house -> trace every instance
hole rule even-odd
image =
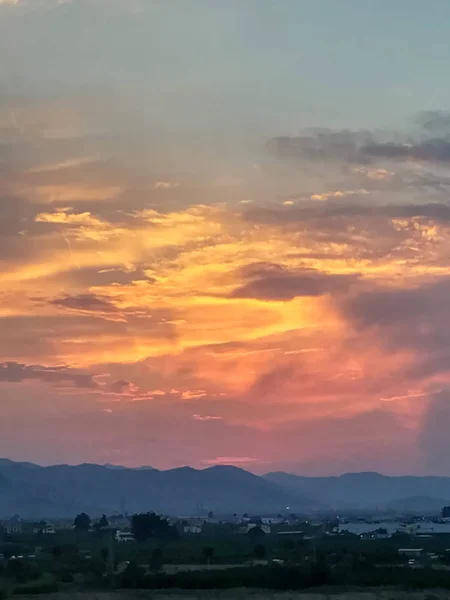
[[[110,526],[116,528],[121,529],[125,529],[129,528],[131,523],[131,519],[126,515],[114,515],[112,516],[108,516],[107,518]]]
[[[135,541],[135,537],[133,533],[129,531],[122,531],[118,530],[115,534],[115,540],[118,542],[130,542]]]
[[[54,526],[52,525],[42,523],[38,523],[34,525],[33,526],[33,534],[52,535],[56,534],[56,530]]]
[[[183,527],[183,532],[189,534],[198,534],[202,533],[203,529],[201,525],[199,524],[188,524]]]
[[[42,533],[45,535],[52,535],[56,534],[56,530],[54,526],[50,525],[47,525],[43,528]]]
[[[264,525],[278,525],[283,524],[287,521],[286,520],[285,518],[281,516],[276,516],[278,517],[262,517],[261,520]]]
[[[24,523],[21,518],[16,516],[8,521],[3,521],[2,525],[4,529],[7,534],[19,534],[23,533],[24,529]]]

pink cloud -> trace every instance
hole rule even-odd
[[[223,420],[223,418],[222,416],[202,415],[198,414],[194,414],[193,417],[194,420],[201,421],[210,421]]]

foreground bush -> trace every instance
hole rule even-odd
[[[45,594],[52,593],[58,591],[58,586],[55,577],[49,574],[43,574],[40,578],[21,584],[16,585],[13,590],[13,594],[18,595],[32,595]]]
[[[317,585],[323,585],[332,584],[330,572],[322,569],[316,571],[297,567],[277,567],[250,567],[234,568],[223,570],[203,570],[183,572],[170,575],[161,574],[150,576],[145,576],[141,573],[135,571],[131,577],[131,572],[121,579],[120,586],[127,588],[156,589],[167,588],[190,589],[226,589],[242,587],[287,590],[303,589]]]

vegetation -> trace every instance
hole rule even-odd
[[[90,527],[91,523],[91,518],[86,513],[82,512],[75,517],[74,524],[75,529],[81,531],[88,531]]]
[[[86,523],[91,521],[89,516],[82,513],[75,519],[79,526],[50,535],[43,534],[37,526],[31,533],[9,535],[0,546],[0,599],[5,594],[37,594],[60,589],[99,589],[103,588],[148,589],[169,588],[198,589],[253,587],[277,590],[297,590],[326,585],[383,586],[391,585],[420,589],[433,587],[450,588],[450,536],[445,535],[419,539],[424,553],[413,567],[408,564],[408,558],[399,554],[398,548],[417,546],[417,539],[404,534],[384,539],[363,539],[354,535],[311,535],[298,534],[298,528],[289,535],[264,534],[258,524],[246,534],[228,524],[205,524],[202,534],[182,534],[166,519],[153,513],[135,514],[130,522],[137,541],[122,543],[114,542],[111,528],[105,525],[106,517],[98,520],[92,528],[86,530]]]
[[[152,538],[159,539],[174,539],[178,537],[178,533],[175,527],[171,526],[167,520],[157,514],[148,512],[150,513],[133,514],[131,525],[132,531],[137,541],[142,542]]]

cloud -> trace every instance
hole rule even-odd
[[[197,421],[219,421],[224,420],[222,416],[203,415],[197,414],[193,414],[193,419]]]
[[[115,100],[95,91],[91,97],[21,99],[0,105],[0,135],[5,135],[0,170],[8,194],[0,198],[0,282],[0,360],[9,365],[3,373],[2,389],[16,399],[25,393],[63,399],[80,420],[68,424],[71,436],[65,452],[93,458],[79,443],[80,435],[94,440],[97,456],[116,445],[111,438],[127,430],[127,451],[139,459],[151,450],[159,465],[194,464],[240,464],[257,469],[271,459],[278,465],[290,458],[311,472],[359,464],[355,444],[362,464],[394,469],[386,450],[405,449],[418,430],[418,408],[449,376],[445,304],[450,246],[450,207],[447,196],[450,177],[441,161],[411,161],[368,155],[366,147],[391,143],[403,145],[406,136],[368,132],[310,131],[296,139],[269,144],[276,155],[221,160],[216,137],[204,155],[177,137],[165,147],[137,111],[111,107]],[[408,136],[416,146],[441,135],[436,124]],[[77,402],[86,396],[91,412],[101,416],[86,429]],[[370,422],[390,428],[387,443],[375,432],[367,444]],[[105,425],[104,406],[114,406]],[[74,367],[39,367],[63,362]],[[318,430],[328,443],[317,442]],[[14,381],[27,381],[35,385],[15,385]],[[11,419],[14,408],[3,408]]]
[[[268,264],[255,264],[242,268],[239,275],[245,280],[250,280],[238,287],[230,294],[230,298],[253,298],[264,300],[286,301],[299,296],[313,297],[347,290],[351,284],[357,280],[356,276],[337,275],[322,273],[312,270],[289,270],[279,265],[267,263]]]
[[[29,380],[36,380],[57,385],[63,385],[74,386],[80,388],[95,389],[98,387],[92,376],[88,373],[75,369],[63,366],[53,366],[49,367],[40,365],[27,365],[14,362],[5,362],[0,364],[0,382],[18,383]]]
[[[330,191],[318,194],[311,194],[311,200],[318,201],[324,201],[332,199],[340,199],[353,196],[361,196],[366,195],[371,193],[367,190],[363,189],[356,190],[342,190]]]
[[[270,139],[266,146],[269,153],[279,158],[286,159],[296,158],[314,161],[333,160],[346,161],[352,163],[364,163],[364,153],[360,150],[374,140],[371,132],[363,132],[320,130],[313,131],[301,136],[293,137],[286,136]]]
[[[448,162],[450,159],[450,140],[437,138],[422,142],[397,144],[392,142],[384,143],[373,143],[362,147],[361,151],[363,155],[379,158],[384,158],[400,160],[436,161]]]
[[[450,280],[446,277],[432,282],[403,289],[398,287],[376,289],[365,291],[343,300],[341,305],[347,318],[353,326],[356,335],[370,336],[374,342],[389,352],[401,352],[409,354],[409,360],[402,367],[399,377],[411,381],[423,381],[424,386],[437,385],[439,381],[445,382],[450,376],[448,339],[450,339],[450,328],[447,317],[448,305],[447,299],[450,292]]]
[[[118,311],[117,309],[108,299],[97,296],[94,294],[78,294],[80,295],[71,296],[67,295],[63,297],[54,299],[49,301],[50,304],[77,311],[90,312],[100,312],[105,313]]]
[[[308,161],[335,161],[362,165],[356,172],[366,172],[367,178],[377,182],[389,179],[387,169],[374,169],[366,166],[379,159],[385,159],[389,161],[414,161],[446,163],[450,160],[450,131],[449,127],[450,117],[449,113],[430,112],[422,113],[415,119],[421,130],[408,133],[357,131],[346,130],[336,131],[325,129],[308,130],[302,135],[294,137],[276,137],[268,141],[266,148],[270,154],[280,159],[294,159]]]
[[[155,190],[162,189],[160,190],[165,190],[174,189],[180,186],[180,184],[175,182],[158,181],[154,183],[153,187]]]
[[[448,389],[447,389],[431,396],[431,400],[428,408],[425,414],[419,435],[419,445],[424,454],[425,468],[428,473],[436,475],[443,475],[448,476],[449,471],[447,458],[450,450],[450,440],[448,434],[450,426],[450,394]]]

